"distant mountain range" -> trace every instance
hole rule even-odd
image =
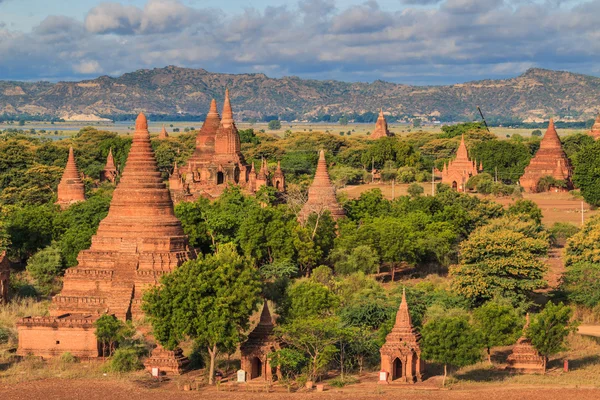
[[[75,119],[87,116],[101,116],[117,119],[143,111],[158,117],[179,116],[204,116],[213,97],[222,103],[225,87],[230,89],[235,116],[238,120],[279,118],[287,120],[335,119],[342,115],[353,116],[375,113],[382,107],[386,113],[396,117],[417,116],[449,120],[474,119],[479,105],[489,119],[530,121],[545,119],[551,116],[561,119],[583,120],[594,117],[600,110],[600,78],[567,72],[538,69],[530,69],[518,77],[500,80],[485,80],[445,86],[414,86],[378,81],[371,83],[354,83],[300,79],[296,77],[270,78],[263,74],[230,74],[212,73],[202,69],[192,69],[170,66],[149,70],[140,70],[117,77],[102,76],[95,79],[76,82],[28,82],[0,81],[0,114],[17,115],[40,115]]]

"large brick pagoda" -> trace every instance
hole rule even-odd
[[[599,137],[600,139],[600,115],[598,115],[589,133],[590,137],[591,135],[596,141]]]
[[[310,214],[315,213],[319,214],[326,210],[330,211],[332,217],[337,220],[345,215],[345,211],[339,204],[336,197],[336,192],[334,187],[331,182],[328,172],[325,157],[325,153],[321,149],[314,179],[308,190],[308,198],[306,202],[303,206],[298,216],[299,221],[304,221],[308,218]]]
[[[58,187],[57,194],[57,203],[63,210],[73,204],[85,200],[84,189],[84,185],[77,167],[74,155],[73,147],[71,146],[69,150],[68,160]]]
[[[274,381],[273,369],[270,364],[269,355],[280,348],[273,332],[274,326],[273,320],[266,301],[265,301],[258,325],[254,329],[248,336],[248,340],[240,346],[241,358],[241,369],[245,371],[249,380],[255,379],[259,379],[267,381]]]
[[[381,109],[378,118],[376,122],[375,130],[373,132],[370,136],[371,139],[378,139],[384,137],[388,137],[392,136],[388,129],[388,125],[382,110]]]
[[[18,354],[25,355],[30,353],[46,357],[59,355],[67,351],[78,357],[97,357],[99,349],[94,334],[93,322],[102,314],[112,314],[123,320],[142,317],[141,302],[143,293],[150,287],[157,285],[161,277],[195,255],[188,245],[188,240],[179,221],[175,216],[169,191],[162,179],[151,146],[146,117],[141,113],[136,121],[131,149],[119,183],[114,192],[107,217],[102,220],[89,248],[80,252],[78,256],[78,265],[66,270],[62,292],[53,298],[49,317],[31,317],[22,319],[17,325],[19,333]]]
[[[247,164],[241,150],[241,144],[238,130],[235,124],[228,90],[226,90],[222,119],[218,113],[216,101],[212,99],[209,111],[201,128],[196,137],[196,148],[186,165],[173,172],[169,180],[169,187],[176,202],[183,200],[187,201],[196,199],[201,196],[209,198],[217,198],[228,184],[238,185],[247,192],[252,193],[260,188],[261,179],[265,185],[270,184],[270,177],[266,168],[266,160],[261,165],[261,172],[265,175],[258,177],[251,165]]]
[[[444,165],[442,172],[442,183],[449,185],[454,189],[460,192],[466,192],[466,183],[472,176],[476,176],[482,168],[481,164],[478,170],[476,161],[470,161],[464,138],[464,135],[462,135],[455,159]]]
[[[380,381],[380,383],[412,383],[421,381],[425,365],[421,358],[421,351],[419,343],[420,338],[420,334],[413,328],[406,299],[405,293],[403,290],[402,300],[395,320],[395,324],[392,330],[386,337],[386,341],[380,350],[381,358],[381,367],[380,372],[387,372],[387,381]]]
[[[550,176],[557,180],[564,181],[566,185],[564,189],[568,190],[572,188],[571,178],[572,174],[572,170],[570,162],[567,156],[563,150],[562,145],[555,128],[553,119],[550,119],[549,125],[540,145],[539,149],[531,160],[520,180],[520,184],[527,192],[536,192],[538,189],[538,183],[542,177]]]

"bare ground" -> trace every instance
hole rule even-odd
[[[300,400],[317,398],[332,399],[386,399],[390,398],[420,400],[479,400],[483,399],[522,400],[536,399],[553,400],[590,400],[600,398],[600,389],[571,388],[500,385],[490,385],[483,387],[446,390],[416,390],[409,386],[379,386],[374,384],[363,387],[353,387],[349,389],[333,389],[320,393],[281,393],[233,392],[217,391],[213,388],[196,391],[168,391],[161,388],[149,388],[138,383],[108,379],[104,380],[80,379],[66,381],[59,379],[48,379],[46,380],[25,382],[9,386],[0,386],[0,398],[14,400],[56,400],[60,399],[105,400],[109,399],[120,400],[148,400],[174,398],[239,400],[254,399],[276,400],[292,398]]]

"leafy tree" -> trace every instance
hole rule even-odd
[[[513,306],[509,303],[493,300],[486,303],[474,311],[473,315],[475,323],[475,327],[480,331],[482,338],[482,343],[486,346],[488,361],[491,365],[491,348],[497,346],[504,346],[512,344],[517,339],[521,332],[522,323]]]
[[[427,361],[444,364],[444,374],[443,385],[444,387],[447,374],[447,366],[463,367],[478,362],[481,358],[481,353],[483,345],[479,332],[470,325],[467,318],[459,317],[446,317],[430,321],[421,330],[422,338],[421,342],[422,356]]]
[[[567,240],[569,239],[579,232],[580,228],[572,223],[555,222],[548,230],[553,245],[561,247],[565,246]]]
[[[42,292],[49,294],[51,290],[51,286],[54,281],[64,270],[60,250],[54,246],[49,246],[34,254],[33,256],[29,258],[26,268],[32,278],[36,281],[38,288],[40,288]]]
[[[272,120],[268,122],[268,129],[271,130],[277,130],[281,129],[281,122],[278,120]]]
[[[578,157],[577,155],[579,151],[585,147],[590,145],[594,143],[594,138],[587,134],[583,133],[578,133],[576,134],[570,135],[561,139],[562,143],[562,147],[566,154],[575,166],[576,165]]]
[[[338,318],[334,317],[322,318],[298,318],[275,328],[276,333],[283,343],[308,355],[310,360],[308,374],[312,380],[316,379],[332,361],[334,356],[338,351],[335,345],[338,341],[343,329]]]
[[[144,297],[143,310],[150,319],[156,339],[167,349],[173,349],[182,340],[186,338],[193,339],[197,344],[206,348],[210,356],[209,383],[213,383],[216,356],[220,350],[230,351],[238,344],[242,332],[247,330],[249,317],[256,308],[261,290],[260,280],[257,272],[245,259],[238,255],[233,244],[225,244],[218,247],[217,253],[205,256],[185,263],[170,274],[164,276],[161,281],[161,286],[149,290]]]
[[[424,190],[422,186],[417,183],[412,183],[408,188],[407,190],[408,194],[412,197],[417,197],[424,193]]]
[[[536,129],[531,132],[532,137],[533,136],[540,137],[542,136],[542,131],[540,129]]]
[[[49,245],[52,239],[54,219],[57,214],[57,208],[53,205],[44,205],[42,206],[26,206],[13,209],[9,215],[7,221],[7,231],[10,236],[10,240],[12,244],[11,249],[20,260],[25,260],[38,250]]]
[[[321,316],[331,315],[338,305],[340,300],[337,297],[328,287],[323,284],[311,279],[303,279],[295,282],[288,287],[285,298],[280,308],[280,313],[284,319],[298,319]]]
[[[573,182],[576,187],[580,188],[581,193],[588,204],[596,206],[600,206],[600,168],[597,167],[600,165],[600,142],[598,141],[584,147],[577,153],[576,158],[577,161],[574,169],[573,178]]]
[[[115,352],[116,346],[121,342],[132,337],[135,331],[131,324],[132,323],[126,324],[112,315],[104,314],[94,322],[96,339],[102,344],[102,355],[111,355]]]
[[[340,125],[344,126],[348,125],[348,117],[344,116],[340,117],[338,121]]]
[[[331,258],[335,260],[335,270],[337,274],[344,275],[348,275],[359,271],[368,274],[376,272],[378,270],[379,262],[379,255],[368,245],[361,245],[352,249],[350,253],[345,249],[337,248]]]
[[[277,367],[286,381],[293,380],[300,375],[308,363],[309,361],[303,352],[292,348],[284,348],[269,354],[269,360],[272,367]]]
[[[560,303],[556,305],[549,301],[539,314],[534,317],[529,328],[527,329],[526,334],[534,346],[544,358],[544,369],[546,368],[546,364],[549,356],[557,353],[566,350],[566,340],[569,334],[573,332],[577,329],[577,323],[571,322],[572,314],[572,309]]]
[[[541,224],[542,216],[542,212],[538,205],[534,202],[530,200],[523,200],[521,199],[508,206],[507,215],[518,215],[522,214],[527,216],[537,223],[537,224]]]
[[[585,224],[580,231],[567,240],[567,246],[565,252],[565,265],[568,267],[573,264],[583,262],[596,263],[600,263],[600,216],[592,216]]]
[[[544,233],[540,231],[540,225],[530,220],[517,221],[507,217],[490,222],[489,225],[479,228],[470,235],[468,239],[460,245],[460,263],[452,267],[450,271],[453,277],[455,290],[475,303],[481,303],[497,296],[509,299],[515,304],[524,301],[535,290],[545,286],[544,275],[547,268],[540,258],[546,254],[548,249],[548,240]]]
[[[437,136],[449,139],[458,137],[464,134],[469,134],[473,132],[481,132],[485,130],[485,128],[483,124],[479,122],[469,122],[465,123],[450,125],[442,125],[441,129],[443,133]]]
[[[526,144],[513,141],[501,140],[486,140],[477,144],[471,149],[470,154],[471,158],[483,163],[484,171],[494,177],[497,168],[498,178],[503,181],[511,183],[516,183],[518,179],[524,172],[525,167],[528,165],[532,155],[529,150]]]
[[[250,128],[251,129],[239,130],[240,142],[243,143],[250,143],[254,145],[256,145],[260,144],[260,140],[256,135],[254,131],[254,129]]]
[[[563,276],[560,288],[570,302],[592,308],[600,304],[600,264],[585,262],[578,262],[569,266]]]

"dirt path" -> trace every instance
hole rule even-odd
[[[323,393],[268,393],[228,392],[216,392],[214,388],[197,392],[167,391],[160,388],[150,389],[134,382],[115,380],[72,380],[51,379],[39,381],[27,382],[4,387],[0,382],[0,398],[14,400],[61,400],[65,399],[76,400],[153,400],[173,398],[190,399],[209,399],[239,400],[262,399],[266,400],[295,399],[302,400],[319,398],[328,399],[391,399],[432,400],[471,400],[492,399],[513,400],[590,400],[600,398],[600,389],[562,388],[497,385],[488,385],[481,387],[464,389],[419,391],[407,386],[394,387],[373,385],[368,388],[353,389],[349,387],[342,389],[330,390]]]
[[[600,337],[600,325],[581,324],[578,328],[578,333],[582,335]]]

